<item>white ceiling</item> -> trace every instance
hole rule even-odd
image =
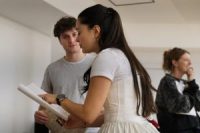
[[[112,7],[119,11],[122,18],[123,22],[137,24],[166,24],[177,24],[181,23],[192,24],[200,24],[200,0],[155,0],[155,3],[149,4],[142,4],[123,6],[115,6],[108,0],[92,0],[96,3],[99,3],[108,6]],[[48,0],[0,0],[0,15],[33,29],[45,34],[49,36],[52,35],[52,30],[53,26],[58,19],[63,16],[66,16],[67,14],[52,5],[48,4]],[[83,0],[79,0],[81,3],[74,4],[73,0],[66,0],[63,8],[66,3],[72,5],[66,5],[66,8],[77,9],[75,10],[83,10],[78,8]],[[61,2],[58,4],[62,4],[61,0],[57,0],[57,2]],[[114,0],[120,2],[123,0]],[[132,0],[125,0],[127,2]],[[133,0],[139,2],[139,0]]]
[[[0,0],[0,16],[3,16],[11,20],[26,26],[30,28],[40,32],[49,36],[52,36],[52,29],[57,20],[63,16],[65,16],[67,15],[63,12],[51,6],[42,0]]]

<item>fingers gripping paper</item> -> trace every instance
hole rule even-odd
[[[46,92],[37,86],[33,83],[29,84],[31,85],[26,86],[22,84],[21,83],[18,87],[18,90],[36,102],[45,108],[54,113],[59,117],[65,120],[67,120],[69,115],[70,114],[66,111],[60,106],[56,104],[50,104],[48,103],[40,97],[39,96],[39,95],[46,94]]]

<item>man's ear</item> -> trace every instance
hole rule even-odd
[[[101,29],[99,25],[94,25],[93,29],[95,38],[98,39],[100,35]]]

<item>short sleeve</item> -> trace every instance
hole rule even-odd
[[[119,65],[118,64],[116,57],[116,53],[115,53],[112,51],[107,49],[102,51],[97,55],[97,56],[92,65],[91,73],[90,77],[101,76],[105,77],[111,80],[112,82],[116,73],[116,71]]]
[[[41,88],[45,91],[49,93],[53,93],[52,85],[51,82],[49,74],[49,67],[48,67],[45,72],[42,84]]]

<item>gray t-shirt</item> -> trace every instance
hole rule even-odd
[[[43,83],[41,88],[45,90],[46,92],[56,94],[65,94],[67,98],[77,103],[83,103],[85,96],[86,95],[81,95],[83,91],[83,88],[86,84],[83,79],[83,76],[86,71],[90,68],[95,56],[94,54],[86,54],[86,56],[81,60],[77,62],[69,62],[62,58],[55,62],[49,65],[46,70],[44,77]]]
[[[62,58],[48,66],[45,72],[43,81],[42,86],[41,88],[45,90],[46,92],[56,94],[65,94],[66,97],[76,103],[84,103],[85,98],[86,94],[82,95],[83,89],[86,84],[83,79],[83,76],[86,71],[90,68],[96,56],[95,54],[86,54],[86,56],[81,60],[77,62],[69,62]],[[67,133],[67,130],[64,129],[60,129],[59,125],[53,122],[53,127],[50,123],[47,125],[52,132],[61,133],[59,132],[64,132],[63,130]],[[87,132],[93,133],[98,131],[96,129],[92,129],[90,128]],[[78,131],[73,131],[74,132],[80,132],[80,130],[76,130]],[[69,130],[70,133],[72,132],[72,130]],[[53,120],[50,120],[51,122],[51,124]]]

